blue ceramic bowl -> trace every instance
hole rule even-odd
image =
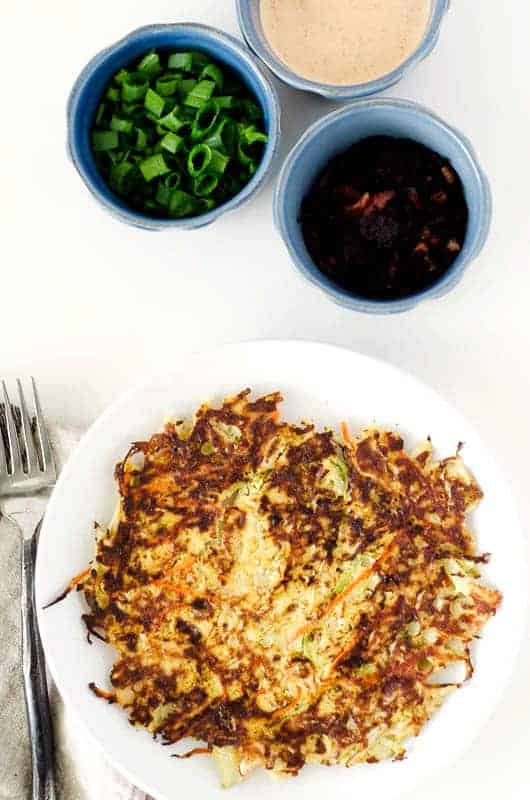
[[[488,235],[491,219],[491,196],[488,181],[479,165],[471,143],[461,134],[425,108],[409,101],[389,99],[359,101],[329,114],[315,123],[305,132],[289,154],[279,175],[274,198],[274,212],[275,222],[295,265],[304,277],[324,291],[332,300],[349,309],[378,314],[407,311],[422,301],[443,296],[457,284],[467,266],[480,252]],[[451,266],[435,284],[412,296],[393,300],[372,300],[349,292],[336,284],[316,267],[304,243],[299,218],[301,202],[318,174],[333,157],[348,149],[355,142],[372,135],[385,135],[410,138],[419,142],[449,159],[462,181],[469,212],[468,226],[463,248]]]
[[[259,10],[260,0],[236,0],[240,29],[248,45],[263,61],[278,78],[295,88],[312,92],[333,100],[349,100],[365,97],[385,90],[400,81],[404,75],[426,57],[433,49],[438,39],[442,20],[451,0],[433,0],[430,20],[423,40],[409,58],[391,72],[377,79],[364,83],[345,86],[337,86],[319,83],[302,77],[289,69],[272,51],[262,29]]]
[[[196,24],[166,24],[139,28],[96,55],[84,68],[75,83],[68,100],[67,113],[68,137],[67,142],[69,154],[80,176],[99,203],[116,218],[133,226],[153,230],[172,228],[189,229],[201,227],[211,223],[222,214],[238,207],[252,196],[264,183],[270,172],[272,162],[278,147],[280,131],[280,108],[276,90],[254,57],[235,38],[213,28]],[[202,215],[174,220],[154,218],[131,209],[111,191],[97,170],[90,147],[90,132],[95,112],[106,85],[117,70],[127,65],[153,48],[194,49],[205,52],[237,73],[255,97],[263,109],[268,140],[260,165],[251,180],[237,195],[218,207]]]

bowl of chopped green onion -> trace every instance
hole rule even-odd
[[[232,36],[207,26],[195,24],[172,24],[141,27],[95,56],[81,72],[70,94],[67,112],[69,154],[81,178],[101,205],[120,221],[149,230],[202,227],[248,200],[266,182],[278,146],[280,109],[276,90],[254,57]]]

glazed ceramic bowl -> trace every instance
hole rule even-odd
[[[264,34],[260,18],[260,0],[236,0],[240,29],[249,47],[270,69],[279,79],[295,88],[315,93],[333,100],[350,100],[369,96],[387,89],[397,83],[432,51],[438,39],[443,18],[451,0],[432,0],[431,16],[423,39],[414,52],[394,70],[372,81],[345,86],[328,85],[307,79],[293,72],[275,55]]]
[[[488,181],[479,164],[472,146],[468,139],[423,106],[409,101],[389,99],[359,101],[329,114],[312,125],[302,136],[289,154],[279,175],[274,196],[274,212],[275,222],[295,266],[305,278],[339,304],[353,310],[382,314],[409,310],[422,301],[442,296],[455,287],[470,264],[480,252],[488,235],[491,218],[491,196]],[[317,268],[308,252],[303,239],[299,218],[301,203],[316,177],[333,157],[348,149],[355,142],[372,135],[383,135],[413,139],[449,159],[462,181],[469,214],[467,231],[463,247],[452,265],[435,284],[409,297],[392,300],[372,300],[355,294],[337,285]]]
[[[84,68],[75,83],[68,100],[67,115],[68,136],[67,143],[69,155],[80,176],[99,204],[120,221],[142,228],[154,230],[167,229],[191,229],[207,225],[223,214],[236,208],[251,198],[265,184],[278,146],[280,131],[280,108],[276,90],[255,58],[233,37],[216,29],[196,24],[166,24],[139,28],[96,55]],[[174,219],[161,219],[148,216],[132,209],[112,192],[96,168],[90,145],[90,132],[96,110],[105,87],[116,71],[155,48],[160,49],[193,49],[205,52],[237,74],[255,97],[263,111],[268,140],[260,165],[251,179],[237,195],[209,212],[193,217]]]

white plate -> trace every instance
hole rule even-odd
[[[457,758],[471,742],[499,700],[512,671],[522,634],[526,601],[524,576],[525,544],[509,492],[495,464],[470,424],[434,392],[413,378],[384,363],[339,348],[305,342],[256,342],[227,346],[207,353],[176,357],[175,371],[125,395],[108,409],[90,429],[65,468],[48,507],[39,545],[36,586],[38,607],[55,598],[71,577],[88,565],[94,546],[93,521],[108,522],[116,499],[112,475],[115,464],[126,452],[131,441],[145,438],[158,429],[166,415],[186,416],[207,398],[219,399],[248,386],[257,395],[279,388],[285,396],[284,415],[293,420],[309,416],[319,424],[348,420],[353,428],[374,422],[400,430],[409,446],[431,434],[438,455],[452,455],[459,441],[465,442],[464,458],[476,475],[486,494],[472,521],[482,550],[493,553],[486,577],[505,594],[499,613],[487,626],[475,654],[476,671],[473,679],[454,695],[410,747],[408,758],[403,762],[345,768],[305,767],[296,779],[271,782],[265,771],[256,772],[248,781],[230,790],[231,798],[317,800],[332,793],[335,800],[357,796],[394,800],[420,780]],[[88,731],[114,765],[135,784],[160,800],[188,796],[226,799],[210,758],[199,756],[181,762],[168,756],[180,747],[164,747],[153,741],[147,732],[131,728],[123,711],[98,699],[86,688],[90,680],[107,689],[113,651],[98,641],[89,647],[80,617],[84,607],[82,594],[72,593],[66,600],[39,614],[40,629],[51,673],[67,705],[76,711]]]

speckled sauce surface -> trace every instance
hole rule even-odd
[[[371,81],[392,71],[407,59],[419,45],[426,31],[431,9],[431,0],[260,0],[261,20],[265,35],[276,55],[297,74],[329,85],[347,85]]]

